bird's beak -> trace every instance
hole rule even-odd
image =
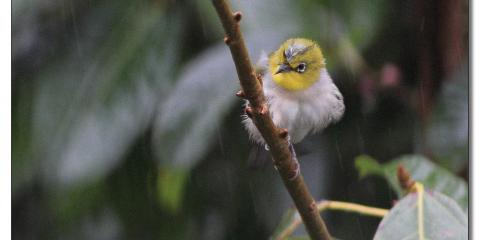
[[[290,65],[283,63],[285,64],[281,64],[278,69],[274,74],[274,75],[277,74],[284,72],[288,72],[292,70],[292,67],[291,69]]]

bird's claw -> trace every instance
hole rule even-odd
[[[288,130],[289,129],[284,128],[280,128],[279,131],[279,137],[282,138],[286,138],[288,137],[289,139]]]
[[[267,113],[268,111],[268,109],[266,105],[264,104],[263,104],[258,111],[259,113],[259,114],[263,115]]]
[[[268,109],[266,105],[262,105],[260,108],[256,109],[255,110],[256,113],[261,115],[265,115],[268,111]],[[246,115],[250,118],[252,118],[254,110],[250,105],[251,104],[247,104],[246,108],[245,106],[245,111]]]
[[[245,114],[250,118],[252,118],[253,114],[253,110],[250,105],[247,105],[245,108]]]

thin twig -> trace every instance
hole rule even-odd
[[[287,237],[291,235],[300,225],[302,222],[301,218],[295,218],[292,223],[288,226],[279,234],[278,235],[275,239],[276,240],[282,240],[287,239]]]
[[[341,211],[352,212],[367,216],[378,217],[382,218],[390,211],[386,209],[377,208],[353,203],[334,201],[324,200],[317,203],[317,208],[320,213],[325,210],[336,210]],[[291,224],[284,229],[278,236],[275,240],[281,240],[285,239],[292,234],[299,227],[302,222],[301,218],[296,217]]]
[[[252,66],[248,52],[245,45],[242,33],[239,27],[239,22],[241,18],[241,12],[233,13],[228,3],[223,0],[212,0],[214,6],[219,16],[226,34],[224,41],[229,46],[231,53],[243,91],[243,96],[250,101],[251,109],[251,116],[254,123],[269,147],[276,167],[305,224],[308,233],[312,240],[327,240],[331,239],[324,222],[316,210],[316,206],[315,201],[306,185],[302,175],[298,173],[298,163],[293,159],[289,147],[288,138],[282,137],[286,131],[277,128],[273,122],[268,111],[261,83]]]
[[[423,240],[425,239],[424,222],[424,209],[423,205],[424,199],[424,185],[418,182],[415,182],[414,187],[413,185],[412,190],[416,191],[418,193],[417,200],[417,221],[418,228],[419,240]]]
[[[386,209],[385,209],[367,206],[359,204],[337,201],[322,201],[318,203],[317,207],[320,212],[327,209],[330,210],[337,210],[356,213],[363,215],[382,218],[390,211]]]

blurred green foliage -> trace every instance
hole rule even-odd
[[[12,2],[13,27],[12,52],[12,220],[13,239],[264,239],[270,236],[282,215],[292,204],[274,169],[269,166],[253,170],[246,165],[252,148],[240,123],[241,102],[232,95],[239,87],[230,53],[223,43],[223,32],[210,1],[150,0],[32,1],[20,0]],[[449,55],[455,64],[453,70],[433,79],[440,87],[431,89],[433,115],[425,119],[417,106],[429,101],[429,89],[420,73],[426,71],[440,72],[441,65],[423,70],[422,41],[431,42],[440,30],[442,16],[426,21],[423,30],[417,28],[426,8],[417,8],[418,1],[381,1],[273,0],[259,1],[232,1],[233,6],[244,14],[241,24],[253,62],[265,51],[270,52],[287,38],[303,36],[315,39],[323,48],[329,71],[345,97],[347,109],[344,119],[321,134],[309,138],[298,147],[305,149],[299,155],[305,177],[315,197],[343,200],[388,207],[394,198],[385,182],[378,179],[357,180],[353,159],[359,154],[369,154],[383,162],[401,154],[423,152],[430,154],[445,167],[465,177],[468,172],[468,118],[466,107],[468,58],[465,53],[467,38],[462,35],[454,44],[458,52]],[[334,216],[327,215],[327,225],[336,225],[333,234],[342,239],[371,239],[379,221],[338,214]],[[397,77],[384,74],[387,63],[399,72]],[[463,0],[461,11],[450,11],[467,17],[468,3]],[[455,134],[455,145],[445,140]],[[443,91],[443,80],[448,89]]]
[[[178,169],[166,168],[167,169],[162,169],[159,173],[156,184],[158,189],[157,188],[159,202],[161,206],[173,212],[177,212],[182,205],[182,198],[184,194],[184,186],[187,175],[188,177],[188,172],[186,172],[182,169]]]
[[[403,166],[410,174],[413,180],[420,182],[425,185],[426,188],[440,192],[455,200],[461,206],[466,213],[468,209],[468,187],[466,182],[462,179],[449,172],[448,170],[436,165],[426,158],[422,156],[410,155],[412,156],[404,156],[394,159],[388,163],[381,165],[375,160],[368,156],[364,155],[355,158],[355,164],[359,172],[360,177],[365,177],[371,175],[377,175],[386,179],[400,198],[404,192],[399,183],[397,177],[397,170],[398,166]]]

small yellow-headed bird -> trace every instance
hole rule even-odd
[[[345,108],[343,101],[343,97],[327,72],[325,59],[320,48],[314,41],[301,38],[294,38],[286,41],[274,52],[268,56],[264,55],[259,62],[266,70],[263,76],[263,90],[267,100],[269,111],[274,123],[278,127],[288,129],[291,143],[299,143],[307,134],[320,131],[332,122],[338,121],[343,115]],[[243,122],[252,140],[264,146],[264,140],[250,118],[245,115]]]

